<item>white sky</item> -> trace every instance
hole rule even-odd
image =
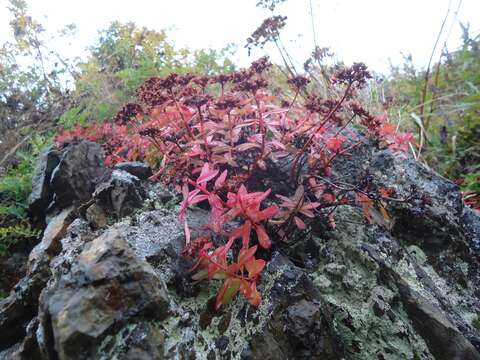
[[[451,3],[451,12],[438,50],[447,41],[448,50],[454,50],[460,43],[461,30],[457,20],[471,24],[472,33],[480,33],[480,0],[463,0],[459,13],[455,16],[458,0],[312,0],[317,38],[319,46],[330,46],[340,60],[350,63],[354,61],[363,61],[376,71],[387,71],[389,57],[396,65],[402,62],[401,52],[412,54],[415,62],[422,67],[426,65],[445,14]],[[244,47],[246,39],[270,12],[255,7],[257,0],[88,0],[28,0],[32,15],[50,31],[55,31],[70,23],[76,23],[78,30],[74,43],[67,48],[61,49],[61,53],[80,56],[85,53],[85,48],[93,43],[98,30],[107,27],[111,21],[132,21],[139,25],[157,29],[173,28],[168,37],[176,44],[193,48],[220,48],[231,42],[238,45],[237,61],[244,65],[264,53],[254,52],[249,59]],[[287,25],[282,35],[289,51],[298,61],[303,61],[313,48],[312,32],[309,11],[309,0],[289,0],[277,8],[277,13],[288,16]],[[10,34],[8,23],[11,17],[7,9],[8,0],[0,0],[0,43],[4,42]],[[272,55],[275,49],[269,48]]]

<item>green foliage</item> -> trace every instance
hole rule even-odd
[[[76,125],[84,126],[87,125],[88,120],[87,119],[87,115],[78,107],[73,107],[63,113],[58,122],[58,124],[64,128],[65,129],[70,129]]]
[[[26,220],[26,200],[31,190],[31,181],[33,169],[33,156],[23,153],[21,162],[15,167],[10,169],[6,175],[0,179],[0,192],[2,195],[2,202],[0,205],[0,221],[4,222],[8,219],[15,218],[21,220]]]
[[[10,168],[4,176],[0,178],[0,256],[5,255],[8,249],[15,243],[21,239],[25,239],[38,237],[39,231],[32,228],[28,222],[27,205],[27,200],[31,191],[32,183],[32,177],[36,160],[40,151],[50,143],[52,135],[45,135],[31,134],[31,136],[28,149],[17,154],[19,161],[17,165]]]
[[[472,321],[472,325],[475,329],[480,330],[480,317],[478,317]]]
[[[97,44],[90,49],[90,57],[84,62],[79,65],[79,73],[75,85],[75,96],[78,107],[67,111],[61,118],[60,124],[68,129],[73,125],[84,125],[88,121],[93,121],[109,119],[119,110],[124,103],[131,101],[134,97],[136,89],[147,79],[153,76],[163,76],[173,72],[181,73],[210,74],[220,72],[227,72],[234,69],[233,63],[227,58],[234,51],[230,46],[220,51],[214,50],[204,50],[192,51],[188,49],[177,50],[167,39],[165,31],[156,31],[145,28],[140,28],[131,23],[123,24],[115,21],[107,29],[100,32]]]
[[[423,159],[440,173],[455,180],[464,178],[464,189],[478,191],[478,186],[473,185],[478,177],[480,158],[480,36],[473,38],[468,34],[468,28],[464,28],[464,43],[462,48],[452,53],[443,52],[441,61],[432,68],[428,77],[427,90],[423,95],[426,76],[425,71],[418,71],[413,65],[411,57],[406,58],[403,69],[393,68],[391,79],[387,83],[386,88],[387,98],[390,102],[390,116],[406,123],[405,119],[412,119],[411,113],[416,114],[425,130],[424,134],[426,139],[422,149]]]
[[[26,220],[26,215],[27,199],[31,189],[31,182],[36,160],[39,153],[44,148],[50,143],[52,137],[39,135],[32,135],[29,145],[29,149],[18,153],[19,162],[15,167],[11,167],[5,175],[0,178],[0,192],[2,199],[0,206],[0,225],[13,218],[20,220]]]
[[[41,234],[41,230],[33,229],[30,224],[26,223],[20,223],[10,226],[4,227],[0,227],[0,256],[4,256],[8,254],[9,249],[19,241],[27,239],[38,238]]]
[[[480,194],[480,171],[470,173],[463,176],[463,180],[462,189],[465,191],[471,191]],[[478,165],[476,169],[480,169],[480,165]]]

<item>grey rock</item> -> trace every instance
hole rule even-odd
[[[290,234],[288,246],[276,245],[258,285],[263,300],[259,308],[253,308],[240,296],[218,311],[214,307],[218,282],[194,283],[188,271],[194,264],[181,256],[184,243],[183,229],[177,218],[178,208],[173,194],[163,202],[160,187],[141,183],[140,178],[117,168],[96,187],[94,198],[85,210],[88,221],[77,219],[53,241],[45,242],[42,251],[32,252],[29,274],[17,286],[0,310],[0,342],[9,354],[18,349],[39,349],[43,358],[58,359],[163,359],[415,359],[479,359],[480,331],[472,323],[480,313],[480,218],[463,204],[457,187],[421,164],[369,146],[357,147],[349,159],[337,159],[334,164],[334,174],[347,180],[369,172],[375,182],[395,189],[399,197],[407,197],[413,190],[431,200],[423,208],[419,202],[394,202],[385,206],[391,221],[375,213],[373,226],[366,221],[360,208],[339,207],[335,213],[336,229],[329,229],[321,223],[313,225],[307,239],[301,232]],[[187,215],[193,238],[202,235],[212,235],[202,225],[208,222],[208,212],[193,208]],[[109,227],[97,214],[110,208],[119,219]],[[32,336],[35,316],[39,316],[35,342]],[[291,186],[279,179],[278,189]],[[278,179],[285,178],[278,167]],[[141,206],[144,210],[132,211]]]
[[[29,211],[38,219],[42,220],[45,215],[45,210],[53,199],[53,193],[50,184],[51,174],[60,161],[61,152],[57,150],[53,147],[49,147],[40,153],[35,169],[32,180],[32,191],[28,199]]]
[[[140,322],[126,325],[114,335],[106,337],[97,351],[97,359],[102,360],[109,360],[115,358],[121,360],[128,360],[132,359],[145,360],[164,359],[164,335],[157,325],[150,322]]]
[[[96,188],[93,196],[100,201],[100,202],[104,207],[112,209],[114,214],[120,217],[130,214],[137,208],[141,207],[145,193],[140,181],[137,177],[123,170],[113,170],[108,180],[101,183]]]
[[[68,227],[73,220],[75,212],[73,207],[68,207],[60,212],[59,214],[51,219],[46,228],[40,243],[35,246],[29,256],[28,263],[28,271],[30,274],[36,272],[37,267],[42,266],[41,264],[45,263],[45,259],[49,260],[60,253],[61,249],[60,241],[65,235]]]
[[[13,344],[25,336],[27,325],[36,314],[38,303],[38,297],[52,274],[49,265],[51,258],[61,251],[60,240],[65,234],[66,229],[71,221],[72,208],[67,208],[51,221],[44,232],[42,240],[32,251],[29,257],[27,274],[16,285],[8,297],[0,301],[0,350],[4,349],[8,346]]]
[[[93,204],[87,208],[85,215],[86,218],[94,229],[98,229],[103,228],[107,226],[107,215],[103,207],[95,203]]]
[[[38,326],[38,317],[34,317],[27,326],[26,331],[26,335],[17,351],[12,355],[11,360],[41,360],[42,358],[37,341],[36,333]]]
[[[471,343],[446,316],[440,309],[436,307],[426,299],[411,289],[405,282],[398,280],[397,284],[401,295],[403,304],[413,323],[415,328],[427,343],[429,348],[436,359],[443,360],[480,360],[480,354]]]
[[[0,293],[4,294],[8,294],[13,286],[26,274],[27,267],[28,253],[25,253],[25,249],[16,249],[12,252],[11,252],[7,258],[2,258],[1,262],[0,271]]]
[[[116,230],[111,230],[87,244],[75,260],[69,273],[61,276],[57,284],[43,290],[40,301],[40,321],[44,334],[52,337],[43,343],[54,343],[54,351],[60,359],[93,359],[97,348],[105,336],[116,326],[127,323],[131,318],[141,316],[148,319],[165,319],[168,315],[169,301],[162,283],[148,263],[138,258]],[[51,348],[43,351],[48,354],[52,352]]]
[[[145,180],[151,176],[153,175],[152,171],[149,165],[146,164],[142,162],[122,162],[115,165],[114,169],[122,170],[127,172],[135,176],[141,180]]]
[[[107,171],[104,164],[104,154],[100,145],[92,142],[84,140],[78,143],[70,145],[64,149],[59,163],[52,173],[51,178],[51,187],[54,192],[55,207],[62,208],[71,205],[74,201],[85,202],[90,199],[97,183],[104,177]]]

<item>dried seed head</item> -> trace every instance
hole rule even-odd
[[[336,72],[332,80],[333,83],[346,85],[351,84],[351,85],[355,84],[359,88],[363,87],[366,83],[368,79],[372,78],[372,77],[368,70],[366,65],[362,63],[354,63],[352,67],[342,69]]]
[[[269,61],[267,56],[265,56],[251,63],[250,70],[255,73],[257,74],[261,74],[266,70],[272,66],[272,65]]]
[[[198,107],[198,108],[206,104],[211,100],[212,100],[212,97],[208,95],[195,95],[187,97],[183,101],[185,105],[193,107]]]
[[[307,77],[300,75],[299,75],[292,78],[287,81],[288,83],[289,84],[293,86],[297,89],[300,90],[304,89],[310,82],[310,81]]]
[[[142,109],[140,105],[139,104],[127,103],[127,104],[123,106],[121,110],[117,113],[113,120],[116,124],[120,125],[124,125],[126,124],[138,115],[142,114]]]

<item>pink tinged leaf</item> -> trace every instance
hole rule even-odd
[[[254,246],[249,248],[247,248],[241,249],[238,256],[238,262],[239,266],[243,266],[247,261],[251,260],[257,249],[257,245]]]
[[[271,241],[268,235],[265,230],[265,228],[261,225],[256,225],[255,228],[255,232],[256,230],[258,240],[261,247],[265,249],[269,249],[271,246]]]
[[[242,236],[243,228],[244,225],[241,226],[235,229],[230,233],[229,238],[229,239],[233,239],[233,240],[237,239]]]
[[[306,229],[306,225],[301,219],[296,216],[294,217],[294,221],[296,225],[300,230],[304,230]]]
[[[222,188],[225,183],[227,176],[228,173],[227,170],[224,170],[221,174],[216,180],[214,186],[214,187],[216,190]]]
[[[184,183],[182,186],[182,194],[184,199],[186,199],[188,196],[189,192],[188,190],[189,188],[187,183]]]
[[[249,243],[251,230],[251,223],[250,221],[246,221],[243,225],[232,231],[229,237],[230,242],[231,241],[236,240],[236,239],[241,237],[242,239],[242,246],[243,248],[247,248]]]
[[[249,278],[254,278],[258,276],[266,265],[266,261],[262,259],[256,259],[254,258],[244,264],[248,272],[249,276]]]
[[[235,207],[230,210],[224,215],[225,219],[226,222],[230,221],[237,217],[242,211],[241,208],[237,207]]]
[[[259,203],[266,199],[269,195],[271,191],[271,189],[268,189],[268,190],[262,193],[263,192],[253,193],[255,194],[255,198],[258,203]]]
[[[217,170],[210,169],[210,167],[209,163],[205,163],[202,168],[202,170],[196,182],[197,184],[201,184],[206,183],[214,178],[218,175],[219,171]]]
[[[227,206],[231,207],[232,208],[236,205],[237,201],[237,195],[233,193],[229,192],[228,194],[227,192]]]
[[[209,198],[209,196],[207,195],[198,195],[194,197],[193,197],[190,202],[189,205],[193,205],[203,201]]]
[[[252,282],[249,289],[249,295],[247,298],[247,299],[251,305],[258,307],[260,305],[261,301],[261,297],[256,287],[256,283],[254,282]]]
[[[218,195],[212,193],[207,196],[208,198],[209,203],[212,208],[221,209],[223,209],[223,204],[221,200]]]
[[[271,144],[278,148],[278,149],[285,150],[286,150],[286,146],[282,143],[276,140],[272,140],[271,142],[270,140],[270,144]]]
[[[264,220],[269,219],[275,216],[278,212],[278,207],[275,205],[273,205],[255,214],[252,218],[255,222],[259,222]]]
[[[267,170],[267,166],[265,161],[263,160],[258,160],[257,162],[257,166],[261,169],[265,171]]]
[[[240,152],[250,150],[248,149],[257,148],[261,148],[261,146],[259,144],[255,143],[246,143],[239,145],[235,147],[235,150]]]
[[[314,218],[315,216],[313,212],[307,209],[303,209],[303,208],[299,210],[300,213],[310,218]]]
[[[200,193],[200,190],[199,189],[196,189],[192,190],[189,194],[188,192],[187,201],[189,204],[193,198],[198,194]]]
[[[209,226],[213,232],[217,233],[222,233],[222,227],[225,222],[226,219],[224,215],[224,209],[222,208],[213,207],[212,209],[210,218],[209,222]]]
[[[249,245],[251,229],[251,223],[250,221],[246,221],[243,227],[242,236],[242,246],[243,248],[247,248]]]
[[[238,195],[241,197],[247,195],[248,193],[245,186],[242,184],[239,189],[238,191]]]
[[[290,199],[289,198],[282,195],[280,195],[276,194],[275,196],[283,201],[284,202],[280,205],[283,207],[287,207],[291,208],[295,207],[295,203]]]
[[[302,206],[302,209],[308,210],[318,208],[321,204],[318,202],[310,202],[312,203],[308,203]]]

